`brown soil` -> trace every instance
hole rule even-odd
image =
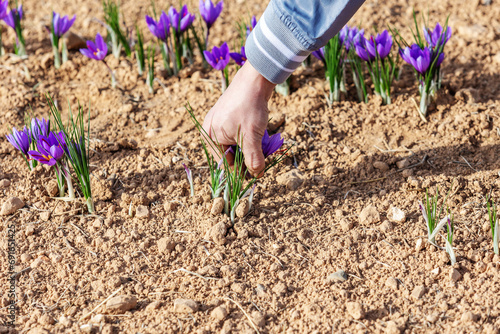
[[[280,129],[289,144],[295,143],[293,155],[259,181],[251,212],[226,231],[227,217],[210,215],[212,205],[206,181],[208,173],[196,132],[183,106],[189,101],[200,120],[219,97],[218,73],[195,66],[182,71],[181,78],[160,79],[154,95],[149,95],[144,79],[138,76],[134,60],[107,58],[122,87],[113,91],[104,66],[73,51],[68,62],[58,72],[53,68],[50,43],[44,25],[49,23],[51,11],[78,15],[72,31],[89,38],[104,30],[93,18],[103,19],[100,1],[24,1],[29,59],[21,61],[9,54],[0,59],[0,115],[2,139],[10,126],[19,126],[30,105],[38,116],[49,116],[43,93],[49,92],[61,105],[91,102],[92,169],[97,215],[88,216],[80,203],[64,203],[50,198],[46,189],[53,175],[43,166],[29,174],[22,158],[5,139],[0,141],[0,178],[11,181],[0,193],[0,204],[15,195],[27,204],[14,215],[2,217],[0,321],[7,321],[7,224],[16,224],[16,259],[18,308],[16,328],[0,327],[0,332],[55,332],[206,333],[253,332],[252,322],[261,333],[402,333],[499,333],[500,257],[494,256],[484,200],[491,188],[495,199],[500,202],[500,38],[500,5],[494,0],[488,5],[439,0],[431,2],[368,1],[351,21],[373,32],[372,27],[397,26],[408,39],[412,8],[430,15],[430,22],[444,22],[449,13],[453,36],[446,48],[443,88],[425,124],[417,115],[414,101],[419,98],[411,70],[405,65],[401,79],[395,83],[392,106],[382,106],[376,97],[367,104],[356,103],[352,86],[346,99],[330,108],[326,105],[324,74],[319,63],[294,73],[290,97],[273,95],[270,106],[275,119],[286,118]],[[445,191],[453,184],[448,204],[455,217],[457,265],[451,266],[446,252],[426,242],[426,228],[417,206],[427,188]],[[226,1],[222,19],[215,24],[212,43],[236,39],[234,23],[244,12],[260,16],[266,1]],[[143,17],[150,11],[149,2],[122,1],[127,23],[138,22],[150,40]],[[121,311],[111,312],[111,305],[99,307],[89,318],[78,320],[119,289],[118,295],[134,296],[120,303]],[[196,196],[192,199],[181,161],[189,165],[194,172]],[[392,206],[403,210],[407,221],[390,221]],[[344,270],[348,280],[341,282],[327,278],[337,270]],[[360,219],[361,210],[373,205],[371,219]],[[13,32],[4,32],[3,39],[8,52]],[[157,8],[167,10],[171,3],[156,0]],[[398,168],[398,162],[405,159],[410,168]],[[175,299],[189,299],[195,302],[175,303]],[[296,175],[278,178],[294,169]],[[444,239],[439,235],[436,242],[443,247]],[[190,8],[197,8],[197,1],[189,1]]]

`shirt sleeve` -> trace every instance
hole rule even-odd
[[[247,58],[255,69],[269,81],[276,84],[283,83],[311,52],[324,46],[333,36],[339,32],[364,2],[364,0],[271,0],[263,15],[247,39],[245,50]]]

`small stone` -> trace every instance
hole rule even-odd
[[[120,314],[130,310],[136,307],[137,305],[137,299],[135,296],[131,295],[119,295],[121,296],[117,296],[110,299],[106,302],[106,309],[112,312],[118,313]]]
[[[149,209],[148,207],[143,205],[138,205],[136,209],[136,217],[139,218],[148,218],[149,216]]]
[[[86,48],[86,40],[84,39],[80,36],[70,31],[64,35],[65,42],[68,50],[78,50],[81,48]]]
[[[260,328],[262,328],[265,326],[266,322],[265,315],[258,311],[253,311],[251,315],[252,320],[255,325]]]
[[[106,318],[105,315],[101,314],[96,314],[91,317],[90,323],[94,324],[99,325],[106,322]]]
[[[223,306],[219,306],[215,308],[214,308],[210,314],[213,319],[219,321],[223,321],[227,317],[228,313],[225,307]]]
[[[284,174],[280,175],[276,177],[276,182],[279,184],[285,185],[288,189],[293,191],[298,189],[303,182],[302,174],[301,174],[298,170],[294,169]]]
[[[284,113],[272,112],[274,113],[270,113],[269,118],[268,126],[268,130],[273,132],[277,130],[285,121],[285,115]]]
[[[54,325],[55,321],[51,316],[46,313],[39,318],[38,322],[43,325],[46,326]]]
[[[236,283],[231,284],[231,291],[232,291],[239,294],[244,294],[246,287],[247,286],[243,283],[242,283],[234,282]]]
[[[401,329],[397,324],[396,322],[391,320],[392,321],[388,321],[387,324],[385,331],[386,334],[400,334],[402,330]]]
[[[440,274],[440,268],[438,267],[434,269],[431,271],[431,275],[432,274],[436,276]]]
[[[21,262],[23,262],[24,263],[30,260],[32,259],[30,258],[32,258],[30,254],[24,253],[20,256]]]
[[[457,269],[453,268],[451,268],[450,271],[449,276],[452,281],[455,282],[461,279],[462,275],[461,274]]]
[[[195,82],[199,81],[200,80],[202,76],[200,71],[195,71],[191,76],[192,81]]]
[[[33,262],[32,260],[32,263],[30,265],[31,268],[36,268],[41,266],[44,261],[43,260],[41,257],[36,258]]]
[[[241,201],[236,208],[236,216],[240,218],[243,218],[249,211],[249,202],[247,198],[246,198],[242,200]]]
[[[35,230],[35,229],[34,225],[31,224],[27,226],[25,230],[25,234],[26,236],[30,236],[34,234]]]
[[[198,305],[196,301],[189,299],[183,299],[179,298],[179,299],[174,300],[174,305],[173,312],[180,313],[193,313],[197,311],[198,309]]]
[[[205,236],[206,239],[210,240],[219,245],[223,245],[226,243],[226,239],[225,234],[226,236],[227,230],[226,226],[223,222],[219,222],[208,230]]]
[[[354,319],[359,320],[364,318],[365,314],[365,312],[361,303],[357,302],[348,302],[346,306],[347,307],[347,311]]]
[[[395,278],[391,277],[388,277],[385,283],[385,286],[393,290],[397,290],[398,288],[398,282]]]
[[[10,186],[11,182],[11,181],[7,179],[4,179],[0,180],[0,188],[5,188]]]
[[[380,226],[380,230],[383,232],[389,232],[393,230],[393,227],[391,222],[387,220],[385,220]]]
[[[222,197],[218,197],[218,198],[213,199],[212,203],[211,214],[215,216],[221,214],[224,208],[224,204],[225,204],[224,200]]]
[[[373,167],[380,170],[381,171],[388,171],[390,168],[388,164],[384,162],[380,161],[376,161],[373,163]]]
[[[267,295],[265,286],[259,283],[255,289],[256,295],[259,297],[263,297]]]
[[[62,315],[59,319],[59,324],[63,325],[65,327],[70,327],[72,324],[72,322],[70,318],[66,316]]]
[[[80,326],[80,330],[85,333],[91,333],[93,329],[94,326],[93,325],[89,323],[90,324],[85,324]]]
[[[174,240],[168,237],[163,237],[165,238],[162,238],[157,241],[157,245],[159,252],[163,253],[166,252],[170,252],[174,250],[175,248],[176,242],[175,244]]]
[[[369,205],[362,210],[359,216],[359,220],[360,224],[367,225],[369,225],[380,222],[380,215],[377,209],[374,205]]]
[[[338,271],[331,274],[327,277],[327,281],[330,283],[338,282],[342,282],[347,281],[348,277],[344,270],[338,270]]]
[[[417,253],[421,251],[424,247],[424,244],[422,238],[418,238],[420,239],[417,239],[415,249]]]
[[[56,253],[51,253],[50,252],[49,257],[53,264],[57,263],[60,263],[62,260],[62,256]]]
[[[410,164],[408,159],[404,159],[402,160],[401,160],[397,162],[396,163],[397,167],[400,169],[408,167]]]
[[[47,193],[50,197],[54,197],[58,195],[59,191],[57,183],[57,181],[53,179],[51,179],[47,184],[45,187]]]
[[[24,202],[20,199],[16,197],[10,197],[3,203],[2,208],[0,215],[9,215],[24,207]]]
[[[40,220],[45,221],[49,221],[51,214],[50,210],[45,212],[41,212],[39,216]]]
[[[388,219],[393,222],[397,223],[401,223],[405,221],[406,221],[406,216],[405,212],[400,209],[396,207],[391,207],[388,212],[387,215]]]
[[[474,266],[476,271],[480,273],[482,273],[486,271],[487,267],[487,266],[484,262],[480,261],[478,261]]]
[[[464,322],[474,322],[478,320],[479,320],[480,317],[479,316],[475,314],[470,311],[468,311],[464,313],[463,314],[461,317],[461,321]]]
[[[407,178],[413,175],[413,169],[406,169],[402,171],[401,175],[405,178]]]
[[[432,324],[439,320],[439,313],[436,312],[431,314],[426,317],[427,321],[431,323]]]
[[[353,222],[345,218],[340,221],[340,226],[343,232],[347,232],[351,230],[353,227]]]
[[[411,296],[415,299],[419,299],[426,293],[426,289],[425,286],[421,285],[420,286],[416,286],[413,290],[411,294]]]
[[[159,309],[160,305],[161,307],[161,302],[159,301],[154,301],[147,305],[145,309],[148,312],[153,312],[155,310]]]

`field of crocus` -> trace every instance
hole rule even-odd
[[[498,254],[499,226],[495,203],[500,206],[500,7],[496,1],[483,0],[465,5],[447,0],[366,2],[339,35],[311,57],[271,97],[268,129],[262,143],[269,167],[262,179],[250,179],[241,167],[242,156],[238,146],[229,148],[238,168],[230,169],[226,160],[212,159],[199,123],[246,60],[244,42],[264,11],[268,1],[151,1],[22,1],[0,1],[0,333],[425,333],[500,333],[500,258]]]

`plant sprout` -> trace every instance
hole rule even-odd
[[[49,95],[47,99],[52,115],[59,130],[63,135],[59,136],[59,143],[63,145],[64,149],[68,157],[67,161],[70,163],[76,175],[79,187],[85,199],[89,213],[94,213],[95,209],[92,194],[90,175],[90,158],[89,153],[90,145],[89,141],[90,129],[90,107],[89,109],[87,125],[85,123],[85,115],[81,106],[78,106],[78,113],[75,118],[69,105],[68,123],[65,125],[62,120],[60,112]]]
[[[182,69],[182,60],[181,58],[183,55],[188,58],[191,58],[192,50],[190,50],[188,29],[192,26],[195,16],[188,11],[187,5],[183,5],[180,11],[177,11],[172,5],[169,10],[168,15],[169,21],[172,27],[175,44],[175,56],[176,68],[174,65],[174,74],[178,74],[178,70]]]
[[[345,50],[342,46],[342,42],[338,34],[331,39],[327,43],[324,48],[324,57],[326,68],[326,74],[329,82],[329,86],[330,90],[328,101],[330,105],[335,101],[340,101],[340,92],[343,84],[344,62],[345,54]]]
[[[364,76],[364,72],[361,58],[356,55],[355,44],[359,41],[360,37],[364,35],[364,29],[359,30],[357,27],[350,28],[346,26],[340,31],[339,36],[342,41],[347,53],[347,62],[350,66],[353,79],[356,89],[359,101],[367,103],[368,101],[368,96]]]
[[[113,55],[118,59],[120,56],[122,46],[123,47],[128,58],[131,55],[132,51],[128,41],[127,42],[126,34],[123,33],[120,26],[119,11],[119,4],[118,4],[111,0],[104,0],[103,5],[106,27],[109,35],[111,39],[112,51]]]
[[[108,48],[107,45],[100,34],[98,32],[95,39],[95,43],[91,41],[87,41],[87,49],[80,49],[80,52],[85,56],[91,59],[96,59],[94,60],[102,61],[105,65],[110,73],[112,81],[112,88],[116,88],[116,78],[114,73],[104,59],[107,55]]]
[[[23,9],[21,4],[16,8],[11,9],[7,15],[3,14],[3,19],[5,23],[15,31],[16,35],[16,42],[14,45],[14,50],[16,55],[21,56],[26,56],[26,47],[25,40],[23,36],[23,28],[21,22],[23,15]],[[6,0],[1,7],[2,9],[9,6]]]
[[[147,77],[146,81],[149,88],[149,93],[152,94],[154,93],[154,86],[153,88],[154,80],[154,59],[155,55],[154,48],[153,46],[149,46],[148,49],[148,68]]]
[[[53,49],[54,57],[54,65],[56,69],[60,68],[61,64],[67,61],[67,49],[66,44],[63,39],[62,52],[62,61],[61,59],[61,55],[59,52],[59,41],[62,36],[68,31],[73,24],[76,18],[75,14],[71,20],[66,16],[61,17],[58,13],[53,12],[51,26],[51,41]]]
[[[453,217],[448,214],[447,219],[446,229],[447,229],[446,245],[445,248],[447,253],[449,254],[451,263],[453,266],[456,262],[456,257],[452,248],[454,231],[455,230],[454,226]]]
[[[33,168],[32,164],[30,163],[29,154],[28,154],[32,140],[31,139],[30,133],[29,129],[25,126],[23,130],[19,131],[14,127],[6,137],[9,142],[15,148],[20,151],[23,157],[23,158],[31,171]]]
[[[8,0],[3,0],[5,1],[0,0],[0,20],[3,20],[8,14],[8,10],[9,6],[8,4]],[[1,57],[4,53],[4,52],[2,41],[2,34],[1,25],[0,27],[0,55]]]
[[[182,164],[184,169],[187,175],[188,181],[190,185],[190,193],[191,197],[194,197],[195,193],[194,192],[194,187],[192,173],[190,169],[183,163]]]
[[[137,43],[135,45],[135,52],[137,60],[138,71],[140,76],[142,76],[145,70],[145,54],[143,40],[143,35],[140,29],[136,26]]]
[[[425,205],[419,202],[419,206],[422,213],[427,226],[428,236],[428,241],[433,244],[435,244],[435,237],[440,230],[444,227],[448,220],[449,216],[447,216],[439,220],[444,208],[444,203],[447,200],[449,193],[446,196],[441,207],[438,212],[439,189],[437,187],[435,196],[429,197],[428,191],[426,188]]]
[[[500,234],[499,225],[499,218],[497,215],[497,209],[495,204],[491,199],[487,201],[487,206],[489,219],[493,241],[493,245],[494,251],[495,254],[499,255],[499,232]]]

